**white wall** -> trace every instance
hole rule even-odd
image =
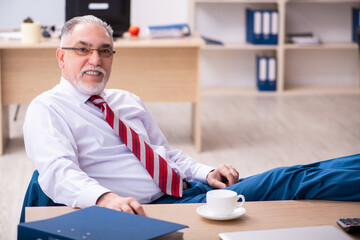
[[[65,0],[0,0],[0,29],[19,28],[22,20],[29,16],[45,25],[63,25],[65,20]],[[132,0],[131,5],[131,23],[144,28],[148,25],[162,24],[187,22],[188,1],[184,0]]]

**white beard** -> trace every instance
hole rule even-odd
[[[87,67],[83,68],[78,77],[75,81],[74,84],[75,86],[81,93],[91,95],[97,95],[101,94],[104,90],[108,81],[108,79],[106,79],[106,72],[100,67]],[[93,70],[100,71],[103,75],[104,76],[101,82],[99,83],[86,83],[83,81],[82,80],[82,76],[86,70],[87,71],[89,70]]]
[[[106,86],[107,82],[107,79],[103,78],[101,82],[96,84],[94,83],[86,83],[82,81],[81,77],[74,82],[75,86],[81,93],[91,95],[97,95],[101,94],[104,90]]]

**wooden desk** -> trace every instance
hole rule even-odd
[[[186,204],[144,205],[144,209],[149,217],[185,224],[189,226],[184,232],[184,239],[219,239],[218,234],[222,232],[227,232],[282,228],[299,227],[322,225],[332,225],[337,226],[336,219],[344,217],[359,217],[360,211],[360,202],[341,202],[313,200],[307,200],[305,201],[277,201],[255,202],[247,202],[244,206],[247,210],[246,214],[237,219],[228,221],[216,221],[203,218],[195,212],[196,208],[203,204]],[[71,207],[31,207],[26,209],[26,221],[32,221],[44,219],[56,216],[73,211]],[[360,239],[360,235],[350,235],[355,239]]]
[[[201,130],[199,84],[199,61],[200,47],[205,43],[200,37],[196,36],[191,38],[175,39],[145,39],[141,40],[135,39],[126,40],[120,39],[114,42],[114,48],[116,52],[113,63],[111,76],[107,88],[116,88],[128,90],[140,96],[144,101],[171,102],[191,102],[193,107],[193,135],[197,150],[201,152]],[[58,40],[45,40],[40,44],[26,45],[18,41],[5,41],[0,39],[0,104],[1,108],[0,117],[0,154],[3,154],[8,134],[8,112],[7,105],[12,104],[23,104],[28,103],[39,94],[54,87],[60,80],[61,74],[56,58],[56,50],[60,44]]]

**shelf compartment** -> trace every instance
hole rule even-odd
[[[202,46],[201,49],[206,50],[277,50],[279,46],[275,45],[257,45],[245,43],[225,43],[222,45],[210,45],[212,44]]]

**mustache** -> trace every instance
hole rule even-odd
[[[97,67],[89,66],[88,67],[84,67],[81,71],[80,73],[81,77],[86,71],[97,71],[101,72],[104,76],[106,75],[106,71],[102,68],[98,66]]]

